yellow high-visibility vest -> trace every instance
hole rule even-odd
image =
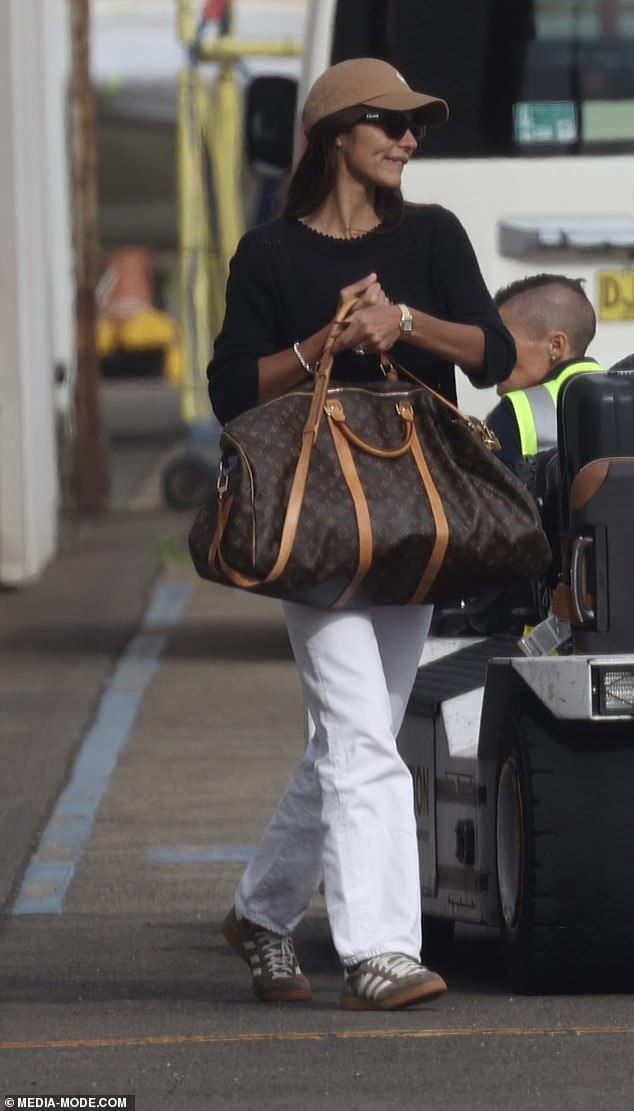
[[[601,373],[604,369],[596,361],[583,359],[565,366],[558,376],[539,385],[523,390],[515,390],[503,395],[513,406],[520,437],[521,455],[532,456],[557,446],[557,399],[562,386],[567,379],[576,374],[588,372]]]

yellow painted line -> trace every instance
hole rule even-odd
[[[244,1033],[169,1035],[149,1035],[143,1037],[13,1041],[0,1042],[0,1050],[8,1050],[108,1048],[240,1043],[270,1043],[274,1042],[382,1039],[522,1038],[539,1037],[580,1037],[613,1035],[634,1036],[634,1026],[587,1026],[583,1027],[555,1027],[439,1028],[409,1029],[284,1032],[276,1033]]]

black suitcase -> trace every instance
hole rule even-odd
[[[595,459],[634,455],[634,371],[609,371],[604,373],[585,373],[572,376],[563,386],[558,406],[558,443],[563,490],[569,490],[575,475],[587,463]]]
[[[576,610],[576,619],[573,623],[573,648],[580,653],[634,653],[634,372],[615,371],[604,373],[587,373],[572,377],[563,388],[558,407],[558,437],[561,474],[560,527],[564,538],[566,575]]]
[[[575,615],[572,627],[574,651],[586,653],[613,654],[634,652],[634,593],[632,584],[634,563],[634,457],[596,460],[584,466],[574,479],[570,494],[570,527],[567,558],[569,582]]]

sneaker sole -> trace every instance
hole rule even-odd
[[[237,926],[237,922],[234,911],[232,909],[225,917],[222,928],[222,932],[225,939],[243,961],[249,965],[249,960],[240,938]]]
[[[387,1011],[411,1006],[436,999],[447,991],[447,986],[442,978],[438,978],[418,986],[407,989],[386,999],[376,1001],[345,992],[341,996],[340,1005],[342,1009],[360,1011]]]
[[[253,983],[254,996],[261,1002],[309,1002],[313,999],[311,989],[298,989],[286,992],[275,990],[266,990],[260,989],[254,978]],[[223,936],[239,957],[250,967],[250,962],[239,935],[234,911],[232,909],[225,918],[222,929]]]

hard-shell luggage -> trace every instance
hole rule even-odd
[[[585,464],[600,458],[634,455],[634,371],[609,371],[574,375],[563,385],[558,408],[558,438],[563,488],[569,490],[575,476]]]
[[[578,375],[566,382],[559,404],[559,448],[562,479],[561,521],[562,531],[567,537],[564,564],[573,610],[573,648],[579,652],[616,653],[632,651],[634,636],[632,576],[634,563],[634,373],[621,371]]]
[[[578,652],[608,654],[631,653],[634,645],[634,613],[632,583],[634,558],[634,452],[631,458],[599,459],[586,464],[575,477],[570,492],[570,526],[567,563],[574,618],[572,626],[574,650]]]

